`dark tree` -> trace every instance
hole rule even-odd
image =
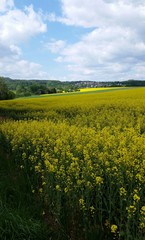
[[[15,98],[15,94],[11,91],[10,92],[3,78],[1,76],[0,78],[0,100],[4,100],[11,99]]]

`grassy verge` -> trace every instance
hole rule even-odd
[[[25,239],[30,240],[41,239],[39,240],[51,239],[52,233],[48,229],[48,227],[41,218],[41,202],[34,197],[30,191],[27,181],[25,180],[25,176],[20,174],[14,163],[13,159],[9,159],[9,156],[3,151],[5,150],[0,149],[0,239],[5,240],[19,240],[19,239],[23,240]]]

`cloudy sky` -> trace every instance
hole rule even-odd
[[[58,79],[63,81],[78,80],[110,81],[132,79],[145,79],[145,0],[0,0],[0,76],[5,76],[17,79]]]

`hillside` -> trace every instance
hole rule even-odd
[[[18,79],[14,79],[2,77],[0,77],[0,81],[1,79],[6,85],[9,91],[11,91],[16,94],[14,95],[17,97],[22,97],[34,95],[49,94],[56,93],[69,92],[73,92],[80,91],[80,89],[87,88],[96,88],[121,87],[137,87],[145,86],[145,80],[130,80],[124,81],[106,82],[86,81],[67,81],[63,82],[59,80],[40,80],[34,79],[30,80]]]

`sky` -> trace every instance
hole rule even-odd
[[[15,79],[52,79],[64,81],[78,81],[82,80],[105,81],[119,81],[131,79],[145,79],[145,0],[0,0],[0,76],[9,77]]]

